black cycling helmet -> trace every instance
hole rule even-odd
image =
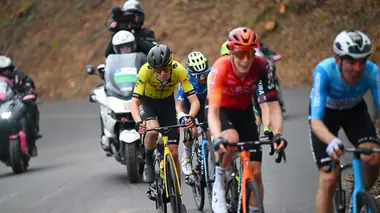
[[[160,44],[151,48],[147,56],[147,61],[150,67],[151,66],[153,68],[160,68],[171,64],[173,60],[173,54],[169,47],[165,45]]]

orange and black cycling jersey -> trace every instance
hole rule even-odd
[[[190,95],[195,94],[193,86],[189,80],[188,75],[184,67],[177,61],[173,61],[171,75],[165,84],[164,84],[156,77],[152,68],[147,63],[142,66],[139,71],[137,77],[136,85],[134,89],[133,97],[140,98],[144,96],[153,99],[163,99],[168,97],[173,94],[179,82],[184,90],[186,96]]]
[[[267,100],[267,102],[276,101],[277,99],[277,91],[274,82],[273,73],[265,60],[259,56],[255,56],[252,65],[248,74],[243,81],[237,78],[233,71],[231,56],[224,56],[220,58],[213,64],[212,69],[208,77],[208,92],[207,96],[209,105],[218,105],[222,107],[236,109],[245,109],[252,104],[252,98],[261,79]]]

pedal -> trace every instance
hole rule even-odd
[[[193,173],[192,175],[186,176],[185,179],[185,184],[186,184],[192,187],[195,185],[195,179]]]
[[[153,201],[156,201],[156,196],[155,189],[154,189],[150,186],[147,191],[146,194],[149,199]]]

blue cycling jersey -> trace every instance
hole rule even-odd
[[[189,79],[194,88],[194,92],[195,91],[197,95],[207,95],[207,83],[203,84],[198,84],[197,79],[191,75],[189,73],[188,75]],[[178,85],[178,89],[177,100],[180,101],[184,101],[185,97],[185,94],[180,83]]]
[[[311,119],[319,119],[323,120],[325,107],[331,109],[335,109],[340,110],[352,108],[362,100],[369,89],[371,89],[372,95],[376,103],[378,111],[380,111],[380,71],[377,65],[367,59],[367,61],[363,75],[361,80],[354,85],[347,85],[342,81],[339,67],[333,56],[320,62],[313,71],[313,85],[310,96],[311,100]]]

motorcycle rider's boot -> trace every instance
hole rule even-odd
[[[100,143],[102,148],[106,153],[106,156],[109,157],[113,156],[112,155],[111,149],[110,147],[109,138],[104,135],[103,136],[102,134]]]
[[[35,144],[31,145],[31,146],[29,150],[29,155],[32,157],[37,157],[38,156],[38,152],[37,148]]]

